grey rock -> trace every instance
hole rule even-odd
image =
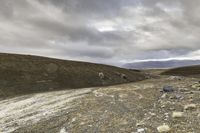
[[[177,94],[175,95],[170,97],[170,99],[174,99],[181,100],[183,99],[183,96],[181,94]]]
[[[174,90],[172,86],[164,86],[163,88],[163,92],[173,92]]]

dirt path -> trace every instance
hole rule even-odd
[[[169,77],[161,77],[158,79],[151,79],[139,82],[108,87],[84,89],[67,91],[52,92],[33,95],[29,95],[6,100],[0,102],[0,132],[35,133],[97,133],[101,132],[120,133],[128,132],[133,133],[141,133],[148,132],[152,133],[157,132],[157,127],[163,124],[169,125],[172,133],[179,133],[188,132],[199,133],[200,118],[199,99],[200,99],[199,90],[192,89],[191,86],[199,79],[189,78],[184,78],[180,80]],[[171,115],[173,111],[179,111],[184,112],[184,117],[179,119],[173,119]],[[160,92],[165,85],[173,86],[175,92],[167,93]],[[184,104],[195,104],[196,106],[194,110],[184,111]]]

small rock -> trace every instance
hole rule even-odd
[[[149,114],[152,116],[156,116],[156,114],[151,112]]]
[[[68,133],[65,128],[62,128],[60,131],[60,133]]]
[[[119,97],[122,98],[127,98],[129,96],[126,94],[119,94]]]
[[[144,122],[140,122],[136,124],[137,127],[145,125],[144,124]]]
[[[183,99],[182,95],[178,94],[174,97],[177,99],[181,99],[179,100]]]
[[[180,118],[184,116],[184,113],[182,112],[173,112],[172,115],[173,118]]]
[[[168,121],[168,118],[165,118],[164,121]]]
[[[96,98],[97,97],[103,97],[104,95],[104,93],[100,92],[99,92],[96,90],[94,91],[93,92]]]
[[[161,105],[161,108],[165,108],[167,106],[165,105]]]
[[[144,133],[145,131],[145,129],[143,128],[139,128],[141,129],[137,129],[137,133]]]
[[[181,92],[186,92],[190,90],[187,88],[179,88],[180,93]]]
[[[177,76],[171,76],[170,75],[169,80],[179,80],[179,81],[183,79],[183,77]]]
[[[167,95],[165,92],[161,97],[163,99],[165,99]]]
[[[191,86],[193,89],[200,90],[200,83],[198,82],[196,83]]]
[[[182,95],[178,94],[177,94],[173,96],[168,97],[171,99],[183,100],[181,99],[183,99]]]
[[[190,95],[189,98],[189,99],[193,99],[194,97],[194,95]]]
[[[184,110],[189,110],[196,109],[196,104],[189,104],[184,106]]]
[[[164,113],[165,116],[168,116],[170,114],[168,113]]]
[[[76,118],[72,118],[72,121],[70,122],[75,122],[76,120]]]
[[[185,94],[194,94],[194,92],[192,91],[188,91],[190,92],[185,92]]]
[[[161,133],[166,133],[170,131],[172,129],[167,125],[164,125],[157,127],[158,132]]]
[[[176,109],[173,107],[168,108],[172,111],[174,111]]]
[[[187,101],[192,102],[194,101],[194,99],[190,99]]]
[[[172,86],[164,86],[163,89],[164,92],[173,92],[174,90]]]

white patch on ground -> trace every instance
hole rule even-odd
[[[87,93],[91,92],[92,91],[91,87],[86,89],[70,90],[53,92],[43,93],[39,94],[22,96],[14,98],[1,101],[0,102],[0,132],[7,133],[8,133],[12,132],[21,127],[30,125],[36,123],[41,120],[44,119],[59,115],[59,112],[72,108],[76,106],[73,102],[73,100],[84,97]]]
[[[114,95],[109,95],[105,93],[107,92],[102,93],[104,92],[100,92],[102,89],[101,88],[98,90],[93,91],[93,92],[96,98],[97,97],[104,97],[104,96],[108,97],[112,97],[113,99]]]
[[[60,133],[68,133],[65,128],[62,128],[60,131]]]

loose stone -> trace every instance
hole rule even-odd
[[[139,128],[141,129],[137,129],[137,133],[144,133],[145,131],[145,129],[143,128]]]
[[[184,106],[184,110],[189,110],[196,109],[196,104],[189,104]]]
[[[173,92],[174,90],[172,86],[164,86],[163,89],[164,92]]]
[[[184,116],[184,113],[182,112],[173,112],[172,115],[173,118],[180,118]]]
[[[157,127],[158,132],[161,133],[166,133],[170,131],[172,129],[167,125],[164,125]]]

